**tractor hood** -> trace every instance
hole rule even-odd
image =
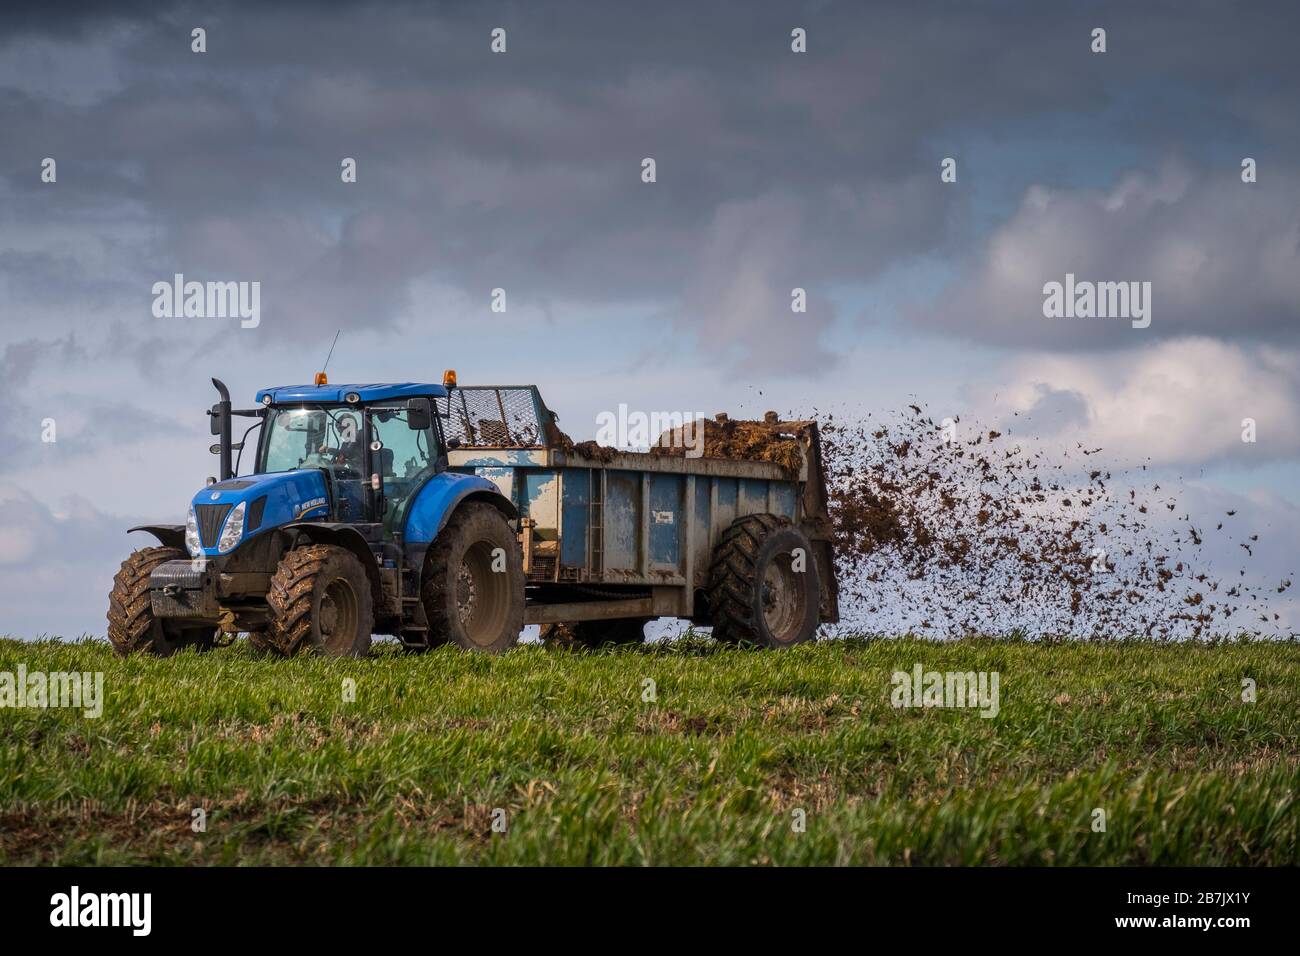
[[[227,554],[253,536],[297,520],[325,517],[328,513],[329,501],[323,473],[317,469],[303,469],[294,471],[253,475],[225,480],[209,486],[194,496],[190,520],[187,526],[187,548],[194,557],[196,550],[209,557]]]

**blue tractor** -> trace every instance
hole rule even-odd
[[[450,370],[442,383],[330,385],[322,372],[312,385],[265,388],[252,409],[233,409],[226,386],[214,378],[220,399],[209,412],[221,473],[192,499],[185,525],[140,525],[159,542],[130,554],[115,577],[108,610],[108,637],[117,652],[169,655],[184,647],[211,648],[242,632],[262,652],[286,655],[309,649],[330,656],[364,656],[374,633],[392,634],[413,651],[450,643],[473,651],[500,652],[514,645],[526,623],[563,630],[584,644],[638,642],[652,617],[673,616],[713,625],[718,638],[780,648],[812,638],[819,623],[838,619],[825,490],[815,423],[769,421],[775,438],[800,448],[800,466],[574,447],[533,386],[459,386]],[[231,434],[234,417],[255,419],[238,443]],[[247,475],[237,471],[246,452],[256,459]]]

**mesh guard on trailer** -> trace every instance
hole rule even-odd
[[[459,440],[462,447],[493,448],[541,448],[547,445],[547,431],[544,423],[549,423],[551,414],[542,402],[535,386],[467,386],[451,388],[447,396],[434,399],[437,412],[442,419],[445,438]]]

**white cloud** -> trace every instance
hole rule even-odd
[[[987,383],[971,390],[1004,423],[1016,422],[1012,413],[1020,413],[1019,431],[1105,448],[1107,461],[1152,461],[1157,464],[1203,463],[1227,459],[1251,464],[1300,456],[1300,352],[1266,347],[1242,347],[1199,336],[1154,343],[1146,348],[1119,353],[1038,353],[1012,359]],[[1257,441],[1253,444],[1242,442],[1242,421],[1247,417],[1256,421]]]

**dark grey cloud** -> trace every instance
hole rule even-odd
[[[91,351],[73,334],[57,339],[32,338],[9,343],[0,352],[0,381],[6,389],[5,411],[0,417],[0,475],[30,470],[35,463],[50,460],[46,452],[65,451],[82,466],[96,455],[132,448],[145,439],[191,437],[194,429],[159,411],[158,395],[147,387],[101,387],[95,396],[85,393],[98,381],[97,358],[112,368],[117,357],[100,349]],[[49,377],[64,377],[69,388],[48,388]],[[52,442],[47,441],[46,421],[53,421]],[[41,388],[27,387],[39,381]]]
[[[28,75],[0,95],[0,126],[9,131],[0,164],[15,221],[46,221],[93,238],[113,235],[109,211],[140,226],[76,280],[108,287],[129,304],[131,291],[178,271],[197,278],[256,278],[264,283],[265,336],[291,339],[310,329],[387,325],[407,305],[413,280],[441,281],[486,304],[488,290],[506,286],[516,304],[664,302],[676,328],[754,368],[811,371],[826,359],[830,304],[798,326],[789,322],[789,289],[872,279],[911,255],[952,252],[966,199],[937,183],[937,163],[958,131],[1021,124],[1043,114],[1101,111],[1126,87],[1176,77],[1192,90],[1235,68],[1270,66],[1294,85],[1277,25],[1232,9],[1113,5],[1057,9],[1038,4],[919,11],[908,4],[788,4],[656,5],[653,11],[618,4],[174,5],[77,9],[56,18],[29,12],[4,21],[10,45],[48,37],[109,48],[113,69],[98,80],[108,94],[79,106],[46,93],[60,78]],[[1219,104],[1224,117],[1278,131],[1274,108],[1247,83]],[[1114,52],[1103,62],[1087,53],[1087,30],[1099,19],[1108,22]],[[58,190],[39,186],[33,164],[48,153],[61,159]],[[345,187],[337,178],[342,156],[357,157],[361,182]],[[487,53],[487,30],[508,29],[508,55]],[[789,53],[792,26],[809,30],[810,55]],[[208,55],[188,52],[188,29],[208,29]],[[32,277],[76,271],[66,260],[24,269]],[[638,182],[642,155],[658,160],[659,183]]]
[[[1287,7],[1028,3],[919,9],[913,4],[667,3],[650,9],[611,4],[188,4],[80,6],[57,15],[28,10],[1,20],[9,49],[56,41],[62,53],[0,86],[0,185],[14,229],[38,224],[53,237],[19,261],[0,259],[16,302],[65,299],[140,315],[139,336],[151,336],[145,289],[178,271],[197,279],[257,279],[263,283],[264,337],[286,343],[341,327],[385,328],[410,304],[412,284],[424,280],[460,290],[486,309],[489,289],[507,287],[512,303],[553,315],[556,302],[595,308],[642,303],[734,368],[810,373],[827,363],[835,285],[870,282],[897,264],[927,254],[971,265],[945,307],[961,320],[921,322],[1013,345],[1021,340],[953,305],[972,301],[987,312],[1020,308],[978,276],[991,251],[971,225],[971,189],[941,186],[936,163],[969,137],[1020,133],[1047,118],[1107,116],[1111,135],[1128,147],[1221,148],[1225,134],[1274,151],[1295,138],[1283,107],[1298,85],[1284,26],[1296,17]],[[1284,304],[1241,302],[1261,333],[1288,316]],[[1218,210],[1192,208],[1179,229],[1225,234]],[[818,308],[795,322],[787,309],[792,286],[807,287]],[[35,164],[46,154],[61,161],[58,187],[38,183]],[[1089,54],[1088,30],[1107,27],[1111,53]],[[489,54],[488,31],[507,28],[509,53]],[[357,158],[360,182],[340,184],[339,160]],[[208,29],[208,54],[189,52],[189,29]],[[808,30],[809,54],[788,52],[793,26]],[[101,92],[88,102],[60,94],[70,81]],[[643,156],[657,159],[659,183],[638,181]],[[1164,241],[1157,223],[1127,244]]]
[[[18,390],[27,384],[39,364],[47,361],[59,364],[66,364],[85,357],[85,350],[77,342],[75,336],[71,334],[63,338],[51,340],[34,338],[12,342],[0,352],[0,379],[10,390]]]
[[[1192,335],[1218,335],[1233,339],[1293,343],[1300,339],[1300,178],[1291,170],[1266,166],[1260,182],[1242,183],[1238,161],[1228,160],[1216,169],[1194,168],[1172,159],[1155,171],[1127,174],[1109,188],[1089,190],[1028,189],[1019,207],[969,259],[961,276],[932,307],[917,310],[912,317],[924,327],[1014,347],[1129,347],[1144,339]],[[1055,282],[1064,286],[1071,274],[1076,282],[1150,283],[1149,327],[1136,328],[1122,318],[1045,316],[1045,285]]]
[[[66,498],[54,509],[13,485],[0,481],[0,636],[32,637],[55,636],[74,639],[87,634],[104,636],[108,592],[120,561],[132,550],[149,544],[141,534],[127,536],[124,532],[126,518],[107,514],[86,498]]]

